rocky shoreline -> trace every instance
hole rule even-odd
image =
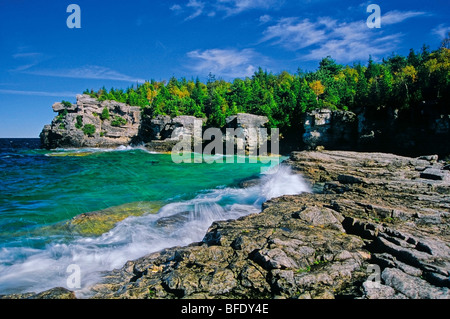
[[[340,151],[294,151],[285,164],[306,178],[315,192],[276,198],[263,204],[261,213],[249,215],[236,220],[220,221],[212,224],[201,242],[184,247],[173,247],[128,262],[120,269],[105,273],[101,282],[91,288],[91,299],[123,299],[186,298],[209,299],[253,298],[258,299],[290,298],[317,299],[342,298],[375,299],[450,299],[450,233],[449,229],[450,209],[450,167],[435,156],[412,158],[380,153],[363,153]],[[9,295],[2,298],[75,298],[74,293],[60,288],[37,294]]]

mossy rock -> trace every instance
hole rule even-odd
[[[48,156],[55,157],[81,157],[88,156],[94,154],[91,152],[68,152],[70,153],[65,152],[63,153],[54,153],[48,154]]]
[[[71,220],[55,225],[57,229],[63,230],[84,236],[99,236],[109,231],[119,222],[131,216],[141,216],[148,213],[157,213],[164,203],[159,202],[150,202],[140,201],[124,204],[119,206],[111,207],[102,210],[81,214],[74,217]]]

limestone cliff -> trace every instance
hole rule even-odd
[[[141,112],[139,107],[135,107],[114,101],[100,101],[87,95],[77,95],[77,103],[69,106],[62,103],[55,103],[53,106],[53,111],[58,113],[50,125],[46,125],[40,135],[42,146],[48,149],[70,147],[107,147],[123,145],[128,145],[138,136],[141,119]]]
[[[360,110],[356,113],[347,111],[323,109],[314,110],[305,114],[302,121],[304,130],[302,137],[303,144],[299,148],[312,150],[319,146],[332,150],[349,150],[377,152],[386,152],[409,156],[419,156],[423,154],[437,154],[444,157],[450,154],[450,145],[447,141],[450,135],[450,115],[446,109],[439,108],[429,103],[423,103],[420,108],[413,111],[384,108],[377,110]]]
[[[98,148],[137,144],[143,144],[152,151],[170,152],[175,144],[181,140],[202,137],[206,119],[183,115],[174,117],[164,115],[152,116],[147,114],[146,110],[115,101],[100,101],[87,95],[77,95],[77,104],[56,102],[53,106],[53,111],[59,114],[53,120],[51,124],[44,127],[40,135],[42,147],[49,149],[64,148],[94,147]],[[255,141],[250,129],[263,127],[268,121],[268,117],[242,113],[226,118],[227,128],[242,129],[246,145]]]

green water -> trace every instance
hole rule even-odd
[[[221,187],[237,185],[244,178],[259,175],[264,164],[260,163],[231,163],[187,163],[175,164],[169,154],[154,154],[138,149],[113,151],[85,150],[52,152],[40,150],[25,150],[7,157],[0,163],[2,170],[2,179],[0,197],[0,240],[6,242],[17,233],[69,219],[77,215],[137,201],[158,201],[165,202],[178,201],[192,198],[201,191]]]

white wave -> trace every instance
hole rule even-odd
[[[116,152],[122,152],[138,150],[146,152],[152,154],[158,154],[157,152],[149,151],[143,144],[139,144],[141,145],[136,145],[132,146],[128,145],[121,145],[117,147],[111,148],[97,148],[93,147],[81,148],[58,148],[54,149],[52,153],[45,154],[48,156],[69,153],[67,154],[88,153],[93,153]]]
[[[114,228],[98,237],[79,237],[68,243],[50,243],[42,250],[32,250],[19,247],[3,249],[0,253],[0,259],[3,263],[0,267],[0,293],[40,291],[59,286],[67,288],[67,279],[70,273],[66,272],[69,265],[76,264],[81,269],[81,288],[75,290],[78,298],[89,297],[89,287],[100,279],[100,272],[120,268],[128,261],[168,247],[187,245],[193,242],[201,241],[211,223],[219,220],[234,219],[250,214],[260,212],[262,202],[277,196],[309,192],[309,188],[300,176],[292,173],[289,167],[281,166],[275,173],[262,176],[260,184],[246,188],[221,188],[202,193],[190,200],[175,202],[162,207],[157,214],[149,214],[138,217],[130,217],[117,224]],[[21,259],[12,264],[4,261],[22,255]]]

